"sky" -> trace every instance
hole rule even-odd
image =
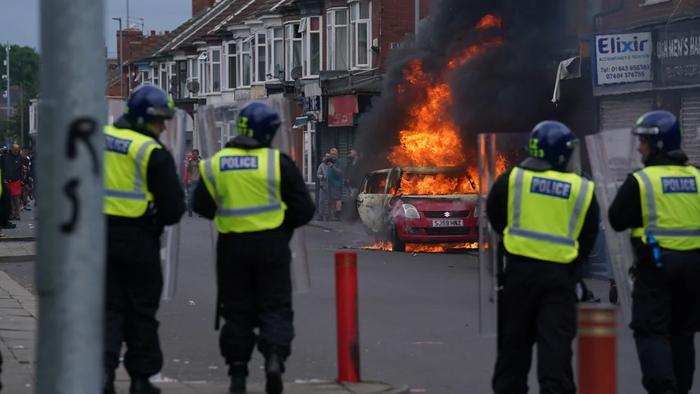
[[[8,43],[32,47],[39,50],[39,8],[40,0],[0,0],[0,44]],[[144,28],[145,32],[172,30],[191,17],[191,0],[129,0],[132,23],[141,23],[137,18],[144,18]],[[110,19],[114,17],[122,17],[125,25],[126,15],[126,0],[105,0],[106,4],[105,9],[105,34],[109,57],[116,57],[116,32],[118,28],[118,22]]]

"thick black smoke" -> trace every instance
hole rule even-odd
[[[452,72],[448,82],[452,88],[454,104],[451,115],[460,128],[466,148],[472,150],[477,134],[483,132],[528,132],[538,121],[555,116],[551,98],[561,48],[564,44],[564,26],[563,0],[434,0],[429,18],[423,22],[417,41],[412,46],[392,52],[386,72],[382,96],[374,103],[372,111],[361,119],[358,144],[375,167],[388,164],[384,160],[388,150],[398,142],[398,132],[405,126],[407,105],[417,97],[397,96],[397,87],[404,79],[404,69],[412,60],[421,59],[425,71],[441,76],[448,61],[469,46],[493,39],[496,35],[503,38],[502,46],[490,49]],[[487,13],[502,17],[501,29],[475,30],[476,25]],[[423,92],[412,92],[419,95]]]

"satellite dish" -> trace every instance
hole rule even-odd
[[[296,80],[301,78],[302,76],[302,67],[300,66],[296,66],[298,67],[294,67],[291,71],[291,76],[293,80]]]
[[[186,87],[189,92],[195,94],[199,92],[200,90],[200,86],[199,81],[193,80],[188,82],[187,81]]]

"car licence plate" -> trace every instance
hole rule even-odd
[[[439,220],[432,220],[432,227],[462,227],[463,225],[463,220],[461,219],[441,219]]]

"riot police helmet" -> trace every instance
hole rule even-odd
[[[128,98],[125,111],[125,116],[136,128],[148,128],[152,123],[172,118],[175,114],[175,108],[173,100],[161,89],[155,86],[149,85],[142,85],[133,91]]]
[[[238,116],[238,129],[239,135],[249,137],[254,139],[264,146],[269,146],[281,124],[281,119],[275,110],[265,103],[256,101],[248,104],[242,108]]]
[[[539,123],[534,127],[530,135],[529,144],[529,157],[533,159],[543,160],[554,168],[564,168],[568,163],[573,153],[578,145],[578,140],[576,136],[569,127],[558,121],[547,120]]]
[[[639,118],[632,130],[633,135],[645,137],[651,147],[666,152],[678,150],[681,148],[681,131],[678,119],[675,115],[670,112],[663,110],[657,110],[646,113]]]

